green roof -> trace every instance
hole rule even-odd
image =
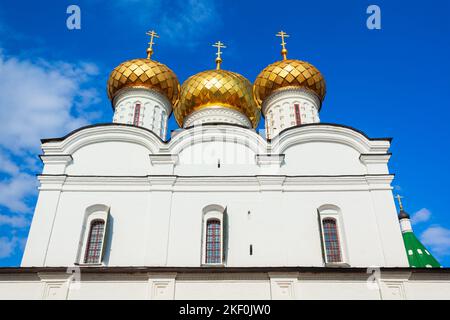
[[[435,268],[442,267],[440,264],[431,254],[426,248],[417,238],[413,232],[403,232],[403,238],[410,267],[423,268]]]

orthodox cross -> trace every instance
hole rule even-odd
[[[285,46],[286,46],[285,38],[288,38],[289,36],[286,32],[282,31],[281,31],[276,34],[277,37],[281,37],[281,43],[282,49],[281,53],[283,57],[283,60],[286,60],[287,58],[287,50]]]
[[[147,50],[147,58],[150,59],[151,59],[151,55],[153,54],[153,45],[155,44],[153,40],[155,39],[153,38],[159,38],[159,37],[155,31],[153,30],[146,32],[146,34],[151,37],[150,38],[149,46]]]
[[[216,62],[217,66],[216,69],[219,70],[220,70],[220,65],[222,61],[221,55],[222,53],[221,48],[226,48],[226,46],[220,41],[219,41],[212,45],[212,46],[217,48],[217,51],[216,56],[217,54]]]
[[[401,211],[403,211],[403,205],[401,200],[403,197],[397,194],[395,197],[397,198],[400,210]]]

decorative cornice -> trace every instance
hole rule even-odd
[[[390,139],[369,139],[364,133],[349,127],[338,125],[323,123],[318,124],[310,124],[302,125],[283,130],[275,138],[271,140],[272,152],[283,152],[292,145],[308,143],[309,142],[333,142],[347,145],[359,152],[363,154],[386,154],[390,146]]]
[[[49,155],[39,155],[39,157],[41,160],[43,164],[59,164],[66,165],[73,160],[72,156],[69,154],[53,154]]]
[[[289,146],[316,141],[324,141],[341,143],[351,146],[359,152],[365,154],[386,154],[390,145],[390,138],[370,139],[362,132],[350,127],[327,123],[307,124],[283,130],[276,138],[267,141],[254,131],[237,125],[227,124],[205,124],[199,127],[196,126],[184,129],[167,142],[162,141],[156,134],[147,129],[123,124],[113,124],[109,123],[90,126],[78,129],[62,138],[42,140],[45,155],[62,154],[69,154],[86,144],[95,143],[99,141],[130,141],[144,145],[152,154],[163,153],[177,154],[184,148],[195,143],[201,143],[205,138],[210,137],[224,141],[230,140],[250,146],[255,153],[267,153],[269,149],[274,153],[283,153]]]
[[[174,165],[178,164],[179,158],[180,157],[176,154],[150,154],[149,156],[152,165]]]
[[[389,185],[389,188],[392,189],[390,186],[394,178],[394,175],[366,175],[365,177],[367,181],[368,184],[374,188],[381,186],[385,186]]]
[[[148,179],[149,184],[153,187],[163,187],[164,190],[168,190],[172,192],[174,184],[178,181],[176,176],[172,176],[168,175],[170,176],[149,176]]]
[[[391,183],[394,176],[390,175],[326,176],[297,176],[275,175],[231,176],[181,176],[169,174],[170,175],[128,176],[119,177],[103,176],[92,176],[42,175],[38,176],[43,188],[47,189],[71,191],[139,191],[143,192],[155,190],[164,190],[194,192],[206,192],[214,190],[223,191],[265,191],[276,190],[285,192],[306,191],[322,192],[335,191],[357,191],[380,190],[391,190]]]
[[[280,167],[284,161],[285,157],[285,154],[256,154],[255,157],[257,165],[261,166],[268,165],[273,165],[278,166]]]
[[[39,190],[44,191],[60,191],[62,188],[67,178],[67,175],[62,174],[64,175],[38,175],[37,178],[40,183],[40,185]]]
[[[285,182],[286,178],[286,176],[256,176],[256,178],[259,184],[261,192],[262,191],[282,191],[284,182]]]
[[[390,159],[392,155],[391,153],[383,153],[381,154],[361,154],[360,157],[361,163],[362,161],[365,165],[370,164],[387,164]]]
[[[163,143],[160,137],[150,130],[140,127],[115,123],[103,126],[92,126],[85,129],[80,129],[73,134],[70,134],[61,140],[44,142],[42,146],[45,155],[62,154],[72,154],[83,146],[100,142],[112,141],[125,142],[130,142],[142,145],[149,150],[150,153],[158,153],[159,146]]]
[[[100,274],[112,274],[119,273],[140,274],[157,273],[161,274],[166,273],[171,274],[176,273],[177,277],[181,274],[199,274],[216,273],[220,274],[251,273],[283,273],[288,274],[294,272],[298,272],[300,277],[303,275],[334,274],[346,274],[350,276],[358,274],[368,276],[368,269],[373,269],[373,267],[361,267],[337,268],[296,266],[290,267],[282,266],[260,267],[227,267],[223,268],[207,267],[187,267],[165,266],[156,267],[152,266],[110,266],[108,267],[80,267],[81,273]],[[379,267],[380,271],[388,278],[397,278],[401,275],[410,275],[415,280],[421,280],[429,276],[434,278],[434,276],[450,280],[450,268],[420,268],[398,267]],[[68,267],[0,267],[0,275],[21,274],[51,274],[64,273],[70,277],[72,274],[66,274]]]
[[[58,272],[52,271],[54,272],[44,272],[40,271],[42,272],[37,272],[38,277],[43,281],[48,282],[65,282],[72,277],[72,274],[71,273],[63,272],[65,273]]]
[[[113,100],[113,109],[124,100],[130,98],[136,98],[140,97],[152,99],[158,101],[166,111],[169,116],[172,111],[172,105],[166,96],[155,90],[150,88],[144,87],[124,87],[117,92]]]
[[[254,281],[265,281],[269,280],[268,274],[262,272],[260,273],[253,272],[249,273],[183,273],[177,274],[176,280],[185,282],[188,281],[196,281],[194,282],[221,280],[233,280],[237,281],[241,280]],[[229,269],[225,267],[224,269]]]
[[[252,125],[249,119],[242,113],[235,110],[220,106],[211,106],[195,111],[186,117],[184,121],[183,127],[185,128],[190,127],[194,125],[198,122],[207,123],[211,122],[218,123],[222,122],[241,125],[247,128],[252,128]]]
[[[301,87],[284,87],[275,91],[263,102],[262,107],[262,111],[264,115],[268,112],[267,108],[272,106],[275,104],[275,100],[280,100],[294,96],[298,98],[308,99],[317,109],[319,111],[321,107],[321,102],[316,93],[309,89]]]

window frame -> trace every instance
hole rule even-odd
[[[140,126],[141,124],[141,113],[142,105],[140,101],[136,101],[134,105],[133,116],[133,125],[136,126]]]
[[[326,266],[349,266],[348,261],[347,249],[345,235],[344,231],[343,224],[342,214],[340,208],[334,205],[324,205],[318,209],[320,228],[322,255],[325,265]],[[335,262],[328,261],[326,246],[324,230],[324,220],[331,219],[335,221],[336,225],[336,229],[340,251],[341,261]]]
[[[203,266],[225,266],[224,252],[225,248],[224,243],[224,215],[225,210],[223,207],[216,205],[211,205],[204,208],[203,212],[202,227],[201,264]],[[209,263],[206,261],[207,255],[206,249],[207,235],[207,226],[209,220],[218,220],[220,224],[220,263]]]
[[[90,222],[89,227],[89,229],[88,229],[86,242],[84,255],[83,260],[83,264],[97,264],[101,263],[105,238],[106,232],[106,223],[104,219],[94,219]],[[89,262],[87,261],[89,256],[89,249],[92,238],[92,231],[94,227],[95,224],[101,222],[103,230],[102,231],[100,246],[100,251],[98,254],[98,260],[94,262]]]
[[[108,206],[97,204],[98,205],[93,205],[87,208],[84,216],[81,231],[80,239],[77,256],[75,264],[79,265],[88,266],[100,266],[104,265],[104,258],[106,243],[109,233],[109,215],[110,209]],[[102,244],[98,262],[94,263],[85,263],[85,256],[86,252],[92,224],[96,220],[102,220],[104,223],[104,228],[102,240]]]
[[[296,102],[294,103],[293,103],[295,118],[296,125],[301,125],[302,123],[300,105],[300,103]]]
[[[338,226],[338,222],[335,218],[331,217],[326,217],[321,219],[322,232],[324,252],[324,256],[326,261],[326,263],[333,264],[343,263],[342,245],[341,243],[340,234]],[[329,259],[329,255],[330,255],[328,251],[332,249],[327,247],[327,240],[325,227],[325,223],[326,221],[330,221],[334,223],[334,229],[336,233],[336,239],[339,257],[339,261],[328,261]]]
[[[223,260],[223,228],[221,220],[216,218],[208,218],[206,222],[206,232],[205,249],[205,253],[204,251],[205,259],[205,264],[212,265],[218,264],[222,264]],[[215,224],[214,230],[215,229],[217,229],[219,233],[218,238],[219,246],[218,253],[219,261],[217,262],[208,262],[209,258],[214,259],[215,259],[216,255],[214,254],[211,258],[208,254],[208,251],[216,251],[214,250],[208,250],[208,238],[213,236],[209,234],[211,228],[209,226],[213,224]],[[215,244],[217,242],[216,239],[214,239],[211,243],[211,244]],[[214,236],[214,238],[218,237]]]

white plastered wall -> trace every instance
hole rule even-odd
[[[51,176],[41,175],[41,190],[22,264],[24,266],[62,266],[75,264],[85,208],[97,204],[110,207],[111,233],[104,261],[107,266],[201,266],[202,209],[207,205],[218,204],[227,209],[229,217],[229,241],[227,266],[323,266],[317,210],[321,205],[330,204],[339,207],[342,213],[348,261],[351,266],[408,266],[393,201],[390,176],[386,167],[389,141],[369,140],[361,134],[348,128],[317,125],[290,129],[269,144],[251,130],[230,126],[216,126],[201,128],[199,134],[187,129],[165,144],[153,134],[143,129],[123,126],[101,126],[81,130],[61,141],[48,142],[44,147],[44,172],[52,172]],[[206,148],[205,156],[200,156],[199,163],[192,163],[187,154],[202,155]],[[232,154],[244,159],[242,163],[224,160]],[[249,245],[253,245],[253,255],[249,254]],[[260,154],[272,155],[261,159]],[[222,159],[219,168],[216,158]]]

